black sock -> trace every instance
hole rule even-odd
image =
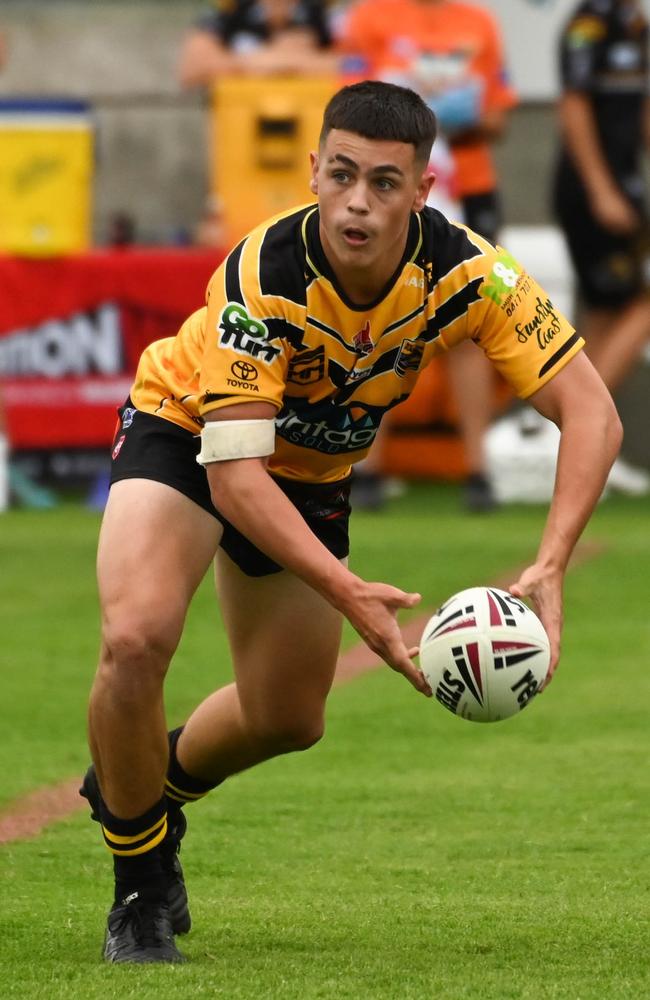
[[[167,807],[164,795],[156,804],[140,816],[130,819],[123,819],[113,815],[102,800],[101,807],[101,821],[105,842],[114,857],[115,891],[115,901],[119,903],[134,892],[153,898],[165,898],[166,884],[160,857],[159,845],[167,833]]]
[[[165,784],[165,794],[167,798],[170,818],[186,804],[199,800],[222,782],[208,782],[192,776],[185,771],[178,760],[176,752],[178,741],[184,727],[182,726],[169,732],[169,762],[167,776]]]

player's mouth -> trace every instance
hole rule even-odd
[[[369,240],[369,236],[367,232],[361,229],[354,227],[347,227],[342,234],[345,241],[349,246],[356,247],[364,246]]]

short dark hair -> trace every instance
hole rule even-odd
[[[359,83],[343,87],[331,98],[325,109],[319,143],[324,143],[331,129],[347,130],[368,139],[404,142],[414,145],[416,159],[427,163],[437,132],[436,117],[417,93],[410,89],[386,82],[365,80]]]

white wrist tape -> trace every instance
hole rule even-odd
[[[264,457],[272,454],[275,449],[275,423],[273,419],[256,419],[254,420],[224,420],[207,422],[201,432],[201,450],[197,457],[197,462],[202,465],[220,461],[247,458]]]

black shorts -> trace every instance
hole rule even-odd
[[[126,402],[118,411],[119,421],[112,450],[111,485],[121,480],[136,478],[150,479],[173,487],[215,517],[225,527],[220,546],[247,576],[258,577],[280,572],[283,568],[259,550],[219,513],[212,503],[205,469],[195,460],[200,448],[200,438],[170,421],[135,409],[128,398]],[[350,509],[349,501],[351,477],[329,484],[310,484],[274,477],[275,481],[300,513],[311,530],[334,556],[342,560],[349,552],[348,528]]]
[[[647,267],[644,261],[645,254],[644,239],[636,235],[618,235],[602,227],[594,218],[584,189],[572,170],[561,164],[555,176],[554,202],[557,218],[564,233],[577,278],[581,296],[587,306],[596,309],[615,309],[625,305],[648,289]],[[639,201],[633,205],[643,218],[644,205]]]

